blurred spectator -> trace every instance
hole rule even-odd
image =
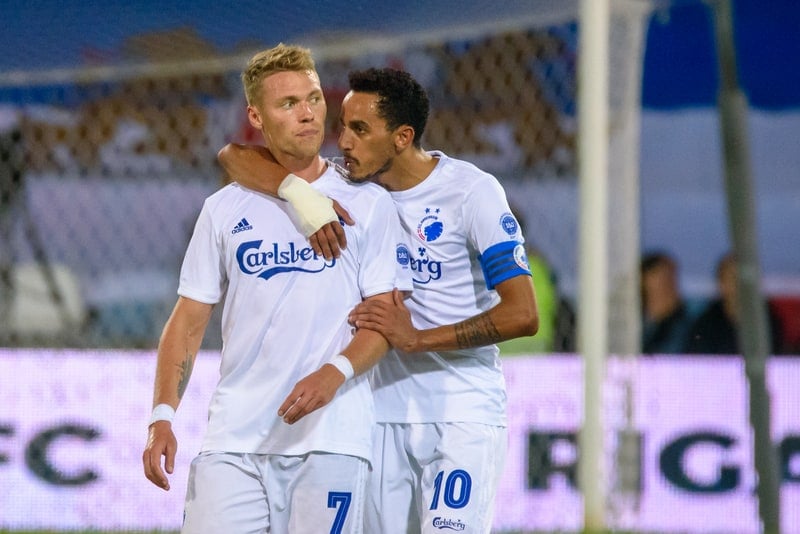
[[[538,30],[505,32],[468,42],[452,42],[434,54],[440,56],[441,76],[444,81],[442,97],[432,105],[430,125],[425,134],[425,144],[441,147],[445,152],[460,155],[478,165],[498,172],[513,169],[549,170],[551,166],[569,168],[574,166],[575,135],[573,121],[569,120],[572,102],[569,95],[574,83],[574,50],[566,35]]]
[[[642,354],[682,353],[684,349],[693,318],[679,288],[678,266],[672,256],[662,251],[647,253],[642,259],[640,268],[641,278],[642,322]]]
[[[692,325],[687,343],[686,352],[698,354],[740,354],[738,335],[738,328],[739,320],[736,258],[731,252],[722,257],[718,263],[716,273],[718,296],[710,302],[705,310]],[[782,335],[779,322],[771,309],[767,306],[770,333],[770,354],[774,354],[780,350]]]
[[[800,295],[785,294],[772,296],[769,300],[770,310],[779,320],[782,337],[782,346],[776,351],[782,354],[800,356]]]

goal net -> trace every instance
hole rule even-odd
[[[220,185],[220,171],[215,162],[216,151],[228,141],[260,141],[247,122],[239,74],[250,53],[275,43],[264,43],[234,55],[220,55],[192,29],[181,29],[130,36],[122,48],[120,65],[0,73],[0,162],[3,176],[2,269],[23,265],[51,267],[16,270],[3,291],[14,291],[1,312],[9,316],[3,335],[16,333],[20,343],[36,335],[85,329],[90,335],[69,340],[70,344],[126,346],[151,343],[174,295],[175,273],[201,199]],[[574,303],[577,265],[576,57],[579,31],[577,2],[532,2],[530,16],[426,33],[363,38],[335,33],[305,39],[315,54],[329,106],[325,154],[336,155],[339,103],[347,87],[347,71],[358,68],[389,65],[410,70],[428,89],[433,107],[424,145],[470,160],[499,177],[526,226],[526,238],[546,257],[558,279],[560,292]],[[647,1],[618,0],[615,5],[611,39],[611,211],[611,258],[625,268],[611,266],[612,288],[623,288],[635,249],[628,244],[638,241],[636,168],[638,151],[638,103],[642,37]],[[52,308],[38,329],[24,320],[26,313]],[[611,320],[623,326],[632,320],[624,313]],[[615,290],[612,299],[629,299]],[[628,328],[610,328],[615,336]],[[67,303],[60,307],[56,293]]]
[[[247,121],[239,74],[251,54],[276,42],[243,45],[236,54],[222,54],[190,27],[130,36],[111,61],[48,71],[36,70],[0,73],[0,344],[9,346],[153,348],[174,303],[180,263],[203,199],[222,185],[215,154],[227,142],[261,142]],[[578,1],[532,1],[529,16],[480,21],[470,26],[399,35],[365,36],[328,32],[299,41],[313,50],[329,107],[324,155],[336,155],[340,102],[347,89],[347,71],[374,66],[393,66],[409,70],[428,90],[433,108],[422,145],[470,161],[496,175],[506,189],[512,208],[521,215],[527,240],[542,254],[556,275],[559,294],[574,309],[578,301],[578,259],[577,62],[580,28]],[[612,1],[610,77],[609,214],[609,339],[612,353],[633,354],[638,350],[639,328],[638,283],[638,119],[643,37],[651,4],[643,0]],[[624,379],[614,382],[611,443],[628,422]],[[204,347],[219,348],[221,341],[213,322]],[[635,474],[608,483],[625,491]]]

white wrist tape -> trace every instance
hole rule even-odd
[[[345,381],[350,379],[355,375],[354,369],[350,361],[345,355],[339,354],[332,359],[329,363],[338,369],[345,377]]]
[[[278,189],[278,196],[288,201],[294,210],[297,217],[301,232],[308,238],[325,225],[331,222],[338,221],[338,217],[333,208],[333,201],[316,190],[305,180],[293,174],[289,174],[282,182]]]
[[[153,408],[153,409],[149,425],[150,424],[162,420],[167,421],[171,423],[173,421],[175,414],[175,409],[167,404],[159,404]]]

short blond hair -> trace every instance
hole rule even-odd
[[[274,47],[255,54],[249,61],[241,76],[248,105],[256,105],[259,99],[263,80],[267,77],[278,72],[305,72],[310,71],[316,73],[315,63],[311,55],[310,49],[299,46],[280,43]]]

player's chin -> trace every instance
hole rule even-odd
[[[323,136],[306,136],[300,138],[297,144],[298,149],[305,155],[314,155],[318,154],[321,149],[323,142]]]
[[[370,180],[371,174],[366,173],[351,162],[348,161],[346,164],[346,168],[348,171],[348,177],[351,182],[358,183],[362,183]]]

